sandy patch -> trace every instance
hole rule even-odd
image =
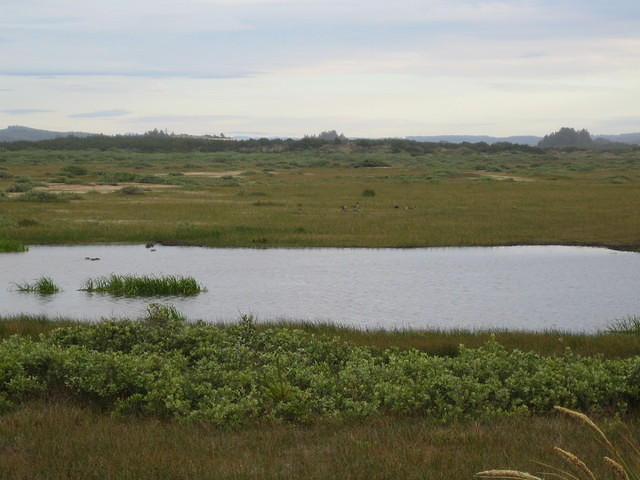
[[[127,186],[134,186],[142,188],[146,190],[158,190],[177,187],[174,185],[138,183],[134,182],[124,182],[117,185],[76,184],[49,184],[45,187],[36,187],[34,190],[46,191],[52,193],[76,193],[81,194],[90,192],[105,193],[111,193],[119,190]]]
[[[217,178],[228,176],[236,176],[240,175],[244,173],[244,171],[194,171],[192,172],[184,172],[184,176],[202,177]]]
[[[503,181],[507,180],[523,182],[529,182],[534,181],[533,179],[524,177],[500,174],[488,172],[468,172],[472,176],[477,176],[489,178],[496,180]]]

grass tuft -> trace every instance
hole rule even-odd
[[[57,293],[61,290],[50,277],[41,277],[32,283],[25,282],[16,284],[17,290],[21,292],[36,293],[42,295],[48,295]]]
[[[24,244],[18,241],[12,240],[0,239],[0,252],[4,253],[15,252],[26,252],[28,249]]]
[[[194,278],[170,275],[159,277],[151,276],[119,275],[113,274],[110,276],[101,277],[87,280],[81,290],[93,293],[106,293],[121,296],[148,296],[165,295],[188,296],[199,294],[205,290]]]

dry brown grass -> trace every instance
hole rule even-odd
[[[308,480],[332,478],[374,480],[390,479],[469,480],[474,472],[485,470],[494,465],[510,465],[523,471],[534,457],[551,463],[556,456],[547,446],[548,442],[561,443],[576,451],[589,463],[602,458],[599,450],[591,445],[590,434],[574,422],[556,416],[543,418],[515,417],[487,423],[436,425],[424,418],[410,419],[379,417],[362,423],[342,424],[327,423],[310,427],[267,424],[240,431],[220,431],[206,424],[189,425],[138,418],[113,418],[62,399],[46,402],[35,402],[18,411],[0,416],[0,479],[17,479],[303,479]],[[630,418],[629,427],[634,434],[640,431],[638,423]],[[607,428],[615,433],[620,429],[613,425]],[[603,475],[608,471],[601,469],[596,474]]]
[[[597,441],[610,456],[602,455],[600,463],[610,469],[616,478],[623,480],[635,480],[640,479],[640,451],[639,444],[628,435],[624,436],[625,444],[623,449],[610,440],[608,435],[588,416],[583,413],[556,405],[557,411],[585,426],[594,434]],[[596,475],[580,457],[557,446],[552,449],[571,469],[567,470],[542,462],[536,462],[552,472],[544,474],[544,478],[554,477],[563,480],[595,480],[609,477]],[[515,470],[503,470],[495,469],[480,472],[475,475],[479,478],[491,478],[543,480],[539,477],[534,477],[526,472]]]

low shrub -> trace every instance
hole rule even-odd
[[[80,199],[81,197],[76,194],[62,194],[38,190],[38,191],[33,190],[23,194],[15,199],[19,201],[32,202],[41,202],[45,203],[54,202],[62,202],[74,199]]]
[[[349,344],[336,338],[315,335],[291,328],[276,327],[257,329],[251,316],[244,316],[238,324],[224,327],[197,322],[189,325],[172,306],[152,305],[142,320],[104,320],[98,323],[60,328],[36,340],[15,336],[0,342],[0,395],[13,404],[53,391],[64,392],[75,398],[120,414],[138,414],[197,421],[204,420],[220,426],[231,427],[267,420],[307,423],[322,419],[358,419],[380,414],[424,417],[439,422],[551,411],[558,404],[589,411],[621,412],[640,401],[640,357],[610,360],[597,356],[584,358],[569,351],[560,356],[547,356],[515,350],[509,351],[492,340],[476,350],[462,347],[455,357],[439,357],[415,350],[378,350]]]
[[[84,167],[77,165],[67,165],[61,169],[60,173],[65,174],[71,176],[83,176],[88,174],[88,170]]]
[[[26,219],[22,219],[18,220],[17,225],[20,227],[29,227],[38,225],[40,223],[36,220],[27,218]]]
[[[21,193],[28,192],[32,190],[34,185],[32,183],[26,182],[17,182],[19,183],[15,183],[7,188],[5,192],[12,193]]]
[[[144,194],[144,189],[138,186],[129,185],[124,187],[119,190],[119,193],[126,195],[140,195]]]

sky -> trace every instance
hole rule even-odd
[[[567,125],[601,134],[640,132],[640,2],[636,0],[183,0],[0,0],[0,127],[19,125],[59,131],[73,130],[108,134],[142,132],[156,128],[178,133],[248,136],[301,136],[334,129],[352,137],[388,137],[450,134],[543,135]]]

